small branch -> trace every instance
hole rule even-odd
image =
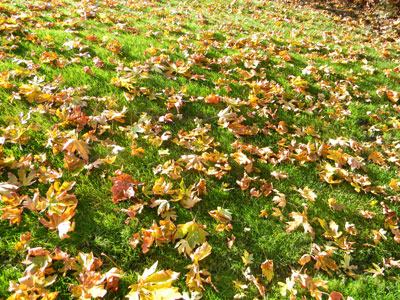
[[[104,253],[101,253],[101,256],[103,256],[109,259],[114,266],[121,270],[123,269],[117,265],[114,260],[112,260],[109,256]]]

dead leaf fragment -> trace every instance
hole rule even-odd
[[[271,260],[267,260],[261,264],[261,267],[262,273],[267,280],[268,281],[270,282],[274,276],[273,265],[274,267],[273,261]]]

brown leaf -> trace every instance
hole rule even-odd
[[[299,264],[303,266],[309,262],[311,261],[311,255],[307,254],[306,254],[302,256],[298,261]]]
[[[333,291],[332,291],[329,296],[329,300],[337,300],[344,299],[343,295],[340,293]]]
[[[87,161],[89,158],[90,147],[89,146],[86,142],[75,137],[68,140],[67,141],[64,145],[62,149],[64,151],[66,151],[72,154],[76,151],[83,159]]]
[[[144,183],[139,182],[133,179],[131,175],[127,174],[121,174],[116,177],[110,179],[114,184],[111,190],[113,194],[113,199],[114,203],[116,203],[135,197],[135,196],[137,192],[137,186],[144,185]]]
[[[396,102],[398,101],[400,97],[400,93],[396,91],[390,90],[386,90],[385,92],[387,96],[390,101],[395,103]]]

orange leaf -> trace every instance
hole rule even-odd
[[[114,183],[114,185],[111,190],[113,194],[113,199],[114,203],[118,203],[118,202],[132,198],[136,195],[137,191],[137,186],[142,185],[144,184],[133,179],[131,175],[127,174],[121,174],[116,177],[110,179]]]
[[[75,137],[70,139],[64,144],[63,151],[67,150],[67,152],[73,154],[76,150],[78,153],[83,159],[88,160],[88,155],[90,151],[90,147],[89,146],[86,142]]]
[[[395,102],[394,103],[398,101],[400,97],[400,93],[396,91],[391,90],[387,90],[385,91],[387,96],[391,102]]]
[[[329,296],[329,300],[337,300],[344,299],[343,295],[340,293],[333,291],[332,291]]]
[[[204,99],[205,101],[206,102],[212,104],[218,104],[220,97],[220,96],[212,94],[211,94]]]

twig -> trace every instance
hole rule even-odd
[[[121,270],[123,269],[117,265],[114,261],[115,260],[112,260],[109,256],[104,253],[101,253],[101,256],[103,256],[109,259],[114,266]]]

